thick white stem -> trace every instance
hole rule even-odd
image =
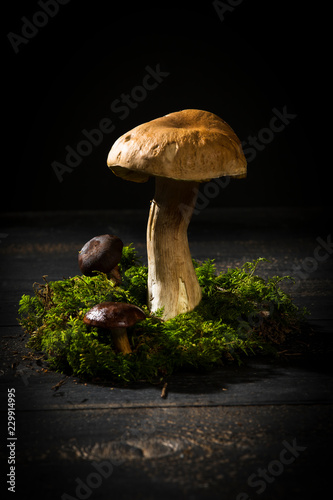
[[[147,229],[148,277],[148,305],[152,312],[164,307],[163,319],[167,320],[179,314],[193,310],[201,300],[201,291],[193,265],[188,243],[187,230],[193,211],[197,197],[198,189],[198,183],[194,182],[176,180],[157,177],[155,195],[151,204]]]

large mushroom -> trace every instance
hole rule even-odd
[[[117,176],[136,182],[146,182],[150,176],[155,176],[156,188],[154,198],[151,203],[147,231],[148,275],[148,304],[151,312],[164,307],[163,319],[167,320],[179,314],[193,310],[201,300],[201,290],[194,269],[188,244],[187,230],[197,198],[199,184],[221,176],[246,177],[246,161],[239,139],[229,125],[213,113],[192,109],[188,109],[169,114],[138,126],[122,136],[115,142],[109,153],[107,161],[108,166]]]
[[[127,334],[127,328],[132,326],[146,318],[145,313],[138,307],[132,304],[117,302],[103,302],[92,307],[85,315],[83,319],[84,323],[90,326],[98,327],[110,331],[116,350],[125,354],[131,353],[132,351]]]

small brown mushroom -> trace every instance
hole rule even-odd
[[[93,276],[93,271],[100,271],[107,274],[110,273],[113,280],[118,284],[121,282],[121,279],[118,266],[122,256],[123,242],[116,235],[105,234],[104,235],[96,236],[87,242],[80,251],[78,257],[78,261],[81,272],[86,276]]]
[[[109,330],[110,330],[113,342],[117,350],[125,354],[131,353],[132,351],[127,335],[126,328],[130,327],[146,318],[145,313],[138,307],[132,304],[117,302],[103,302],[92,307],[85,315],[83,319],[84,323],[90,326],[94,326]]]

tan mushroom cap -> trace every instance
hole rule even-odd
[[[246,160],[242,150],[240,141],[230,126],[215,114],[205,111],[188,109],[169,114],[138,126],[120,137],[113,145],[108,156],[107,164],[116,175],[128,180],[139,182],[146,182],[150,176],[164,177],[179,180],[203,182],[223,176],[240,177],[246,177]]]

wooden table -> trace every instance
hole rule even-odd
[[[4,460],[3,479],[9,471],[8,458],[10,451],[7,429],[7,390],[15,387],[16,403],[16,433],[15,448],[16,498],[53,499],[157,499],[220,500],[325,498],[332,468],[332,428],[333,379],[332,375],[333,333],[333,249],[329,248],[332,229],[332,212],[327,208],[237,208],[206,209],[192,219],[189,236],[192,256],[197,259],[214,258],[219,271],[262,256],[271,261],[259,271],[266,276],[290,274],[298,277],[296,285],[289,286],[297,304],[306,306],[313,312],[309,321],[313,335],[307,333],[305,343],[311,340],[311,347],[278,359],[250,358],[243,366],[229,365],[209,373],[178,373],[169,378],[167,398],[161,399],[161,386],[136,383],[125,387],[84,384],[77,378],[44,371],[44,365],[29,356],[25,337],[16,320],[18,302],[22,293],[31,293],[33,281],[41,282],[45,273],[50,281],[78,274],[77,253],[86,241],[95,235],[110,233],[118,235],[126,244],[133,242],[146,262],[145,237],[147,211],[18,213],[4,214],[0,219],[1,297],[0,336],[1,348],[1,446]]]

